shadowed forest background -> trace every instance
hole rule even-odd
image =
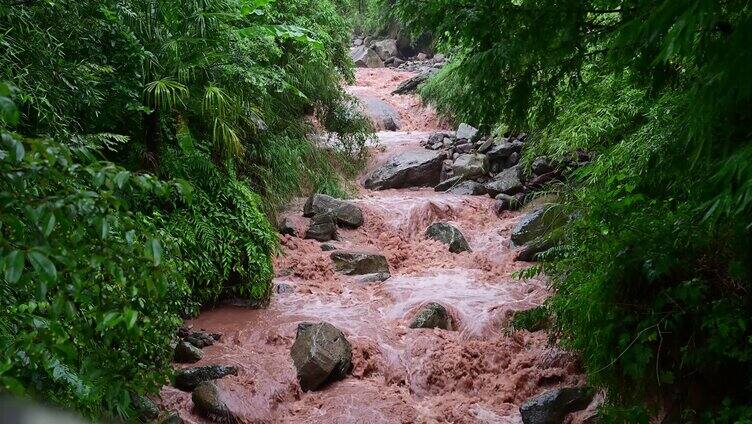
[[[363,166],[372,129],[341,87],[354,77],[349,50],[352,35],[389,36],[445,53],[452,61],[420,87],[420,96],[450,120],[472,123],[490,134],[529,133],[522,163],[544,156],[558,162],[584,152],[593,160],[542,191],[558,197],[557,208],[568,222],[549,236],[555,245],[520,277],[546,273],[555,292],[545,306],[528,314],[531,321],[549,320],[552,339],[579,354],[591,384],[607,394],[600,418],[605,422],[645,422],[660,412],[667,422],[752,422],[752,319],[749,290],[752,267],[752,3],[748,1],[613,0],[499,1],[427,0],[110,0],[94,2],[42,0],[0,4],[0,279],[0,391],[71,408],[87,418],[137,420],[140,396],[155,394],[171,377],[172,338],[184,318],[225,299],[262,307],[271,294],[272,258],[278,248],[274,212],[291,198],[316,192],[347,198],[349,182]],[[337,134],[326,143],[313,140],[316,133]]]

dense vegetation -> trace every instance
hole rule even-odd
[[[268,297],[276,239],[271,223],[275,207],[292,196],[314,190],[342,196],[341,174],[356,171],[369,129],[364,119],[350,110],[350,101],[340,87],[341,80],[353,78],[349,56],[348,2],[336,0],[116,0],[88,1],[15,1],[0,8],[0,124],[0,391],[31,395],[76,409],[90,417],[134,417],[132,397],[157,391],[170,374],[171,340],[182,318],[195,312],[197,308],[230,297],[258,303]],[[306,138],[317,127],[337,133],[335,149],[321,147]]]
[[[667,421],[752,422],[752,299],[750,295],[752,271],[752,142],[752,4],[748,1],[678,0],[510,0],[469,2],[462,0],[396,0],[393,12],[416,33],[432,30],[455,59],[422,92],[440,110],[488,129],[534,133],[525,160],[541,155],[561,159],[580,149],[595,153],[595,159],[561,187],[561,206],[572,218],[564,231],[561,245],[547,257],[542,269],[552,277],[556,293],[549,303],[562,344],[580,352],[592,383],[608,390],[608,405],[603,415],[615,421],[647,422],[647,416],[663,412]]]

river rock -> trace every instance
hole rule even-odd
[[[498,214],[504,211],[516,211],[522,206],[524,197],[521,193],[514,196],[509,195],[501,193],[495,197],[496,201],[494,205],[494,211]]]
[[[452,194],[459,195],[483,195],[487,194],[487,190],[485,189],[484,185],[478,182],[474,181],[465,181],[449,189],[447,192]]]
[[[131,402],[134,409],[137,412],[139,420],[143,422],[152,422],[159,417],[160,411],[158,407],[154,401],[148,397],[140,395],[131,395]]]
[[[516,140],[512,141],[506,138],[500,140],[496,140],[494,143],[486,153],[491,160],[506,159],[514,153],[518,153],[522,151],[523,143]]]
[[[537,176],[531,180],[527,183],[527,187],[531,190],[536,190],[540,189],[550,182],[563,179],[560,173],[556,171],[553,171],[548,173]]]
[[[321,213],[314,216],[305,234],[305,239],[311,239],[324,242],[337,239],[337,230],[336,221],[333,214],[327,213]]]
[[[161,421],[160,420],[160,424],[183,424],[184,422],[182,418],[176,413],[173,413],[167,417]]]
[[[381,59],[385,61],[391,58],[393,58],[399,55],[396,40],[392,39],[386,39],[372,43],[371,47],[378,55]]]
[[[278,227],[279,233],[283,235],[287,235],[295,237],[297,235],[297,231],[296,227],[293,222],[290,218],[284,218],[280,223]]]
[[[453,253],[470,252],[471,250],[468,243],[461,232],[455,227],[447,223],[435,223],[428,227],[425,234],[427,238],[439,241],[449,246],[449,251]]]
[[[592,389],[581,387],[571,387],[551,390],[528,400],[520,407],[520,411],[522,418],[523,424],[558,424],[562,423],[568,414],[585,408],[589,405],[593,398]]]
[[[366,284],[382,282],[390,278],[391,274],[387,272],[382,272],[378,273],[367,274],[361,275],[356,278],[356,282],[363,284]]]
[[[357,251],[335,251],[330,256],[333,262],[336,271],[348,275],[361,275],[383,273],[388,273],[390,272],[387,260],[383,255],[374,253]]]
[[[532,262],[537,260],[537,255],[546,251],[555,246],[553,239],[544,237],[541,237],[524,245],[517,254],[515,261]]]
[[[325,213],[329,213],[333,214],[338,224],[344,226],[351,228],[359,228],[363,223],[363,215],[361,209],[354,204],[350,202],[334,198],[324,194],[314,194],[308,200],[304,208],[304,217],[312,217],[318,214]]]
[[[351,50],[351,57],[356,66],[360,68],[383,68],[384,64],[378,53],[366,45],[362,45]]]
[[[195,410],[198,414],[213,422],[222,423],[234,423],[236,420],[223,399],[222,394],[216,384],[212,382],[204,382],[197,386],[193,392],[191,398],[193,402]]]
[[[463,176],[469,179],[485,175],[488,172],[489,164],[487,156],[483,154],[460,154],[460,156],[454,161],[453,166],[454,175]]]
[[[549,173],[555,171],[549,160],[545,157],[537,157],[533,162],[531,166],[532,172],[536,175],[541,175]]]
[[[211,334],[201,331],[196,331],[198,332],[193,332],[183,338],[183,341],[185,341],[200,349],[208,346],[212,346],[216,340],[214,338]]]
[[[432,302],[422,307],[411,323],[409,328],[438,328],[450,331],[452,330],[452,319],[445,307],[438,303]]]
[[[456,139],[464,139],[470,141],[474,141],[474,139],[478,134],[478,129],[475,128],[465,123],[461,123],[458,128],[456,132]]]
[[[517,246],[521,246],[543,236],[552,230],[560,226],[564,223],[564,218],[561,213],[550,207],[541,206],[521,218],[517,223],[512,232],[511,237],[512,242]]]
[[[390,94],[396,95],[400,95],[409,94],[416,91],[420,85],[427,81],[432,73],[430,72],[426,72],[417,75],[399,84],[398,87]]]
[[[360,110],[365,114],[374,126],[376,130],[384,130],[393,131],[399,128],[400,124],[399,120],[400,114],[391,104],[372,94],[365,92],[356,92],[357,101],[360,106]]]
[[[177,370],[175,376],[175,387],[183,391],[192,391],[200,384],[207,381],[216,380],[229,375],[237,375],[239,369],[235,366],[215,365],[196,367]]]
[[[385,163],[370,173],[364,183],[366,189],[379,190],[417,186],[434,186],[439,183],[443,162],[446,153],[422,149],[402,153],[391,158]]]
[[[198,361],[203,358],[203,353],[200,349],[189,343],[185,341],[180,341],[175,348],[173,357],[175,362],[180,363],[194,363]]]
[[[440,183],[434,187],[434,190],[438,192],[443,192],[448,190],[459,184],[464,180],[464,176],[454,176],[449,178],[448,178]]]
[[[340,330],[328,323],[299,323],[297,330],[296,338],[291,350],[291,356],[297,372],[297,377],[302,390],[307,391],[316,390],[326,383],[344,378],[349,372],[352,367],[352,348],[348,340]]]
[[[495,197],[500,194],[514,195],[522,191],[524,187],[520,179],[520,168],[516,166],[505,170],[495,176],[492,181],[488,182],[485,187],[489,195]]]

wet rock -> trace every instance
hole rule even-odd
[[[485,140],[481,140],[479,145],[478,146],[478,152],[480,153],[484,153],[488,150],[490,149],[494,142],[494,138],[489,138]]]
[[[453,167],[454,175],[464,176],[469,179],[484,175],[488,172],[489,164],[487,156],[483,154],[461,154],[454,162]]]
[[[452,330],[452,319],[445,307],[439,303],[432,302],[422,307],[411,323],[409,328],[438,328],[450,331]]]
[[[320,246],[320,247],[322,251],[333,251],[337,250],[337,247],[332,244],[328,243],[322,243]]]
[[[222,423],[232,423],[236,422],[235,418],[227,406],[219,389],[213,382],[203,382],[193,392],[191,398],[193,402],[195,411],[200,415],[213,422]]]
[[[284,294],[293,293],[294,291],[294,287],[288,284],[282,283],[275,285],[275,292],[278,294]]]
[[[396,40],[392,39],[387,39],[378,41],[371,44],[371,48],[376,52],[381,59],[385,61],[391,58],[393,58],[399,55],[399,49],[398,51]]]
[[[555,246],[555,242],[549,238],[543,237],[527,243],[522,248],[517,254],[515,261],[532,262],[538,260],[537,255],[547,251]]]
[[[352,367],[352,348],[348,340],[340,330],[327,322],[320,323],[299,323],[297,330],[296,338],[291,350],[291,356],[297,372],[297,376],[302,390],[307,391],[316,390],[326,383],[344,378],[349,372]]]
[[[400,127],[394,117],[390,116],[389,117],[385,117],[383,120],[383,129],[386,131],[398,131]]]
[[[377,130],[387,130],[387,127],[395,128],[400,126],[399,119],[399,112],[389,103],[374,95],[365,93],[360,93],[357,98],[360,109],[368,118]]]
[[[415,76],[401,83],[391,94],[396,95],[401,95],[408,94],[412,93],[416,91],[420,85],[427,81],[430,76],[433,72],[426,72]]]
[[[237,375],[239,369],[235,366],[215,365],[196,367],[177,370],[175,376],[175,381],[174,386],[179,389],[185,391],[192,391],[200,384],[204,382],[215,380],[231,375]]]
[[[493,197],[495,197],[500,194],[514,195],[522,191],[524,187],[520,179],[520,168],[516,166],[505,170],[495,176],[493,180],[487,183],[485,187],[488,193]]]
[[[465,181],[449,189],[447,192],[452,194],[459,195],[483,195],[487,194],[487,190],[485,189],[484,185],[478,182],[474,181]]]
[[[362,45],[351,50],[351,57],[356,67],[363,68],[383,68],[384,64],[378,53],[366,45]]]
[[[469,141],[473,141],[478,134],[478,129],[475,128],[465,123],[461,123],[458,128],[456,132],[456,139],[464,139]]]
[[[495,141],[494,143],[486,153],[491,160],[506,159],[514,153],[520,153],[524,144],[516,140],[510,142],[507,138]]]
[[[335,221],[334,215],[327,213],[322,213],[314,216],[305,234],[305,239],[311,239],[324,242],[337,239],[337,227]]]
[[[203,358],[203,353],[200,349],[189,343],[185,341],[180,341],[175,348],[173,358],[175,362],[180,363],[194,363],[198,361]]]
[[[173,413],[161,421],[159,422],[162,424],[183,424],[184,422],[182,418],[176,413]]]
[[[351,251],[335,251],[330,256],[334,264],[335,270],[346,275],[362,275],[378,273],[388,273],[390,272],[387,260],[383,255],[369,252]]]
[[[459,184],[464,180],[464,176],[453,176],[443,181],[434,187],[434,191],[441,192],[446,191]]]
[[[211,334],[201,331],[193,332],[182,339],[187,342],[200,349],[208,346],[212,346],[215,341]]]
[[[522,195],[520,194],[513,196],[508,195],[503,193],[496,196],[496,201],[494,207],[495,212],[499,214],[504,211],[516,211],[522,206],[523,202]]]
[[[537,176],[531,180],[527,183],[527,187],[532,190],[537,190],[543,187],[547,184],[554,181],[562,179],[562,176],[557,171],[553,171],[548,173]]]
[[[353,46],[358,47],[363,45],[364,44],[364,40],[361,38],[355,38],[353,41]]]
[[[297,230],[293,222],[290,218],[284,218],[280,223],[278,227],[279,233],[283,235],[287,235],[295,237],[297,234]]]
[[[517,223],[511,234],[511,240],[517,246],[521,246],[543,236],[552,230],[560,226],[564,223],[564,218],[560,212],[550,207],[541,206],[521,218]]]
[[[470,252],[471,250],[468,243],[461,232],[455,227],[446,223],[435,223],[428,227],[425,234],[427,238],[439,241],[449,246],[449,251],[453,253]]]
[[[304,208],[304,217],[312,217],[318,214],[325,213],[329,213],[333,214],[338,224],[344,226],[352,228],[359,228],[363,223],[363,215],[361,209],[353,203],[338,199],[332,197],[324,194],[314,194],[308,200]]]
[[[428,58],[427,54],[423,53],[418,53],[418,55],[416,57],[418,61],[424,61],[428,59]]]
[[[391,274],[387,272],[377,273],[367,274],[357,277],[356,280],[358,283],[367,284],[373,283],[382,282],[390,278]]]
[[[518,164],[520,160],[520,153],[516,152],[513,152],[504,162],[505,168],[509,168],[514,166]]]
[[[545,157],[537,157],[533,162],[531,166],[532,172],[536,175],[541,175],[549,173],[555,171],[549,160]]]
[[[455,152],[462,154],[466,154],[472,152],[473,150],[473,145],[470,143],[463,143],[456,146],[455,147]]]
[[[131,398],[132,406],[137,413],[138,417],[141,422],[152,422],[158,418],[160,411],[155,402],[146,396],[136,395],[132,395]]]
[[[416,186],[434,186],[439,183],[443,161],[446,157],[444,153],[423,149],[406,152],[392,157],[385,163],[370,173],[364,183],[365,188],[376,190],[381,190],[393,188],[402,188]]]
[[[593,399],[593,394],[590,389],[581,387],[576,388],[562,388],[551,390],[528,400],[520,407],[520,411],[522,418],[524,424],[558,424],[562,423],[568,414],[586,408]]]

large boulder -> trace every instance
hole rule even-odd
[[[311,239],[324,242],[337,239],[337,230],[336,221],[333,214],[329,213],[321,213],[314,216],[305,234],[305,239]]]
[[[193,392],[191,398],[194,405],[194,408],[197,413],[210,421],[220,423],[235,423],[236,419],[224,400],[221,392],[214,382],[203,382]]]
[[[455,176],[462,176],[469,179],[485,175],[489,169],[489,162],[487,156],[483,154],[462,154],[453,162],[453,171]]]
[[[455,227],[446,223],[434,223],[428,227],[425,234],[427,238],[439,241],[449,246],[449,251],[453,253],[467,252],[471,251],[468,243],[462,233]]]
[[[363,68],[383,68],[384,66],[383,60],[380,57],[373,49],[365,45],[362,45],[351,50],[351,57],[356,67]]]
[[[585,408],[589,405],[593,398],[593,394],[592,390],[582,387],[571,387],[551,390],[528,400],[520,407],[520,411],[522,418],[523,424],[558,424],[562,423],[568,414]]]
[[[410,324],[410,328],[438,328],[450,331],[452,330],[452,319],[445,307],[439,303],[432,302],[423,306]]]
[[[390,273],[388,262],[383,255],[374,253],[357,251],[335,251],[330,256],[334,264],[335,270],[346,275],[361,275],[385,273]]]
[[[514,153],[520,153],[523,147],[523,143],[517,140],[510,140],[506,138],[502,139],[496,140],[488,150],[486,153],[491,160],[506,159]]]
[[[423,149],[406,152],[392,157],[385,163],[370,173],[364,183],[365,188],[379,190],[417,186],[434,186],[439,183],[443,161],[446,157],[445,153]]]
[[[560,211],[551,207],[541,206],[520,218],[513,230],[511,236],[512,242],[517,246],[522,246],[545,235],[554,229],[562,225],[565,221],[564,217]]]
[[[215,365],[196,367],[183,369],[176,371],[174,387],[184,391],[192,391],[200,384],[204,382],[219,379],[229,375],[237,375],[239,369],[235,366]]]
[[[461,123],[458,128],[456,132],[456,139],[464,139],[469,141],[473,141],[478,134],[478,129],[475,128],[465,123]]]
[[[378,55],[381,59],[385,61],[391,58],[393,58],[399,55],[399,51],[397,45],[396,40],[392,39],[386,39],[372,43],[371,47]]]
[[[180,341],[175,348],[173,357],[175,362],[180,363],[194,363],[198,361],[203,358],[203,352],[192,344],[186,341]]]
[[[302,323],[298,325],[296,337],[291,350],[291,356],[297,372],[297,377],[302,390],[307,391],[316,390],[326,383],[344,378],[349,372],[352,367],[352,348],[348,340],[340,330],[327,322],[320,323]]]
[[[434,190],[438,192],[442,192],[447,191],[457,186],[465,180],[465,177],[461,176],[453,176],[444,180],[435,186]]]
[[[304,217],[312,217],[318,214],[325,213],[329,213],[333,214],[338,224],[344,226],[352,228],[360,227],[363,223],[363,215],[361,209],[353,203],[338,199],[332,197],[324,194],[315,194],[308,199],[304,209]]]
[[[485,184],[485,188],[490,196],[495,197],[500,194],[514,195],[524,190],[524,187],[520,178],[520,170],[519,166],[515,166],[501,172],[495,176],[493,180]]]
[[[374,126],[376,130],[381,130],[394,131],[398,130],[401,124],[399,112],[391,105],[375,95],[366,92],[358,91],[352,92],[357,98],[361,110],[369,119]]]

